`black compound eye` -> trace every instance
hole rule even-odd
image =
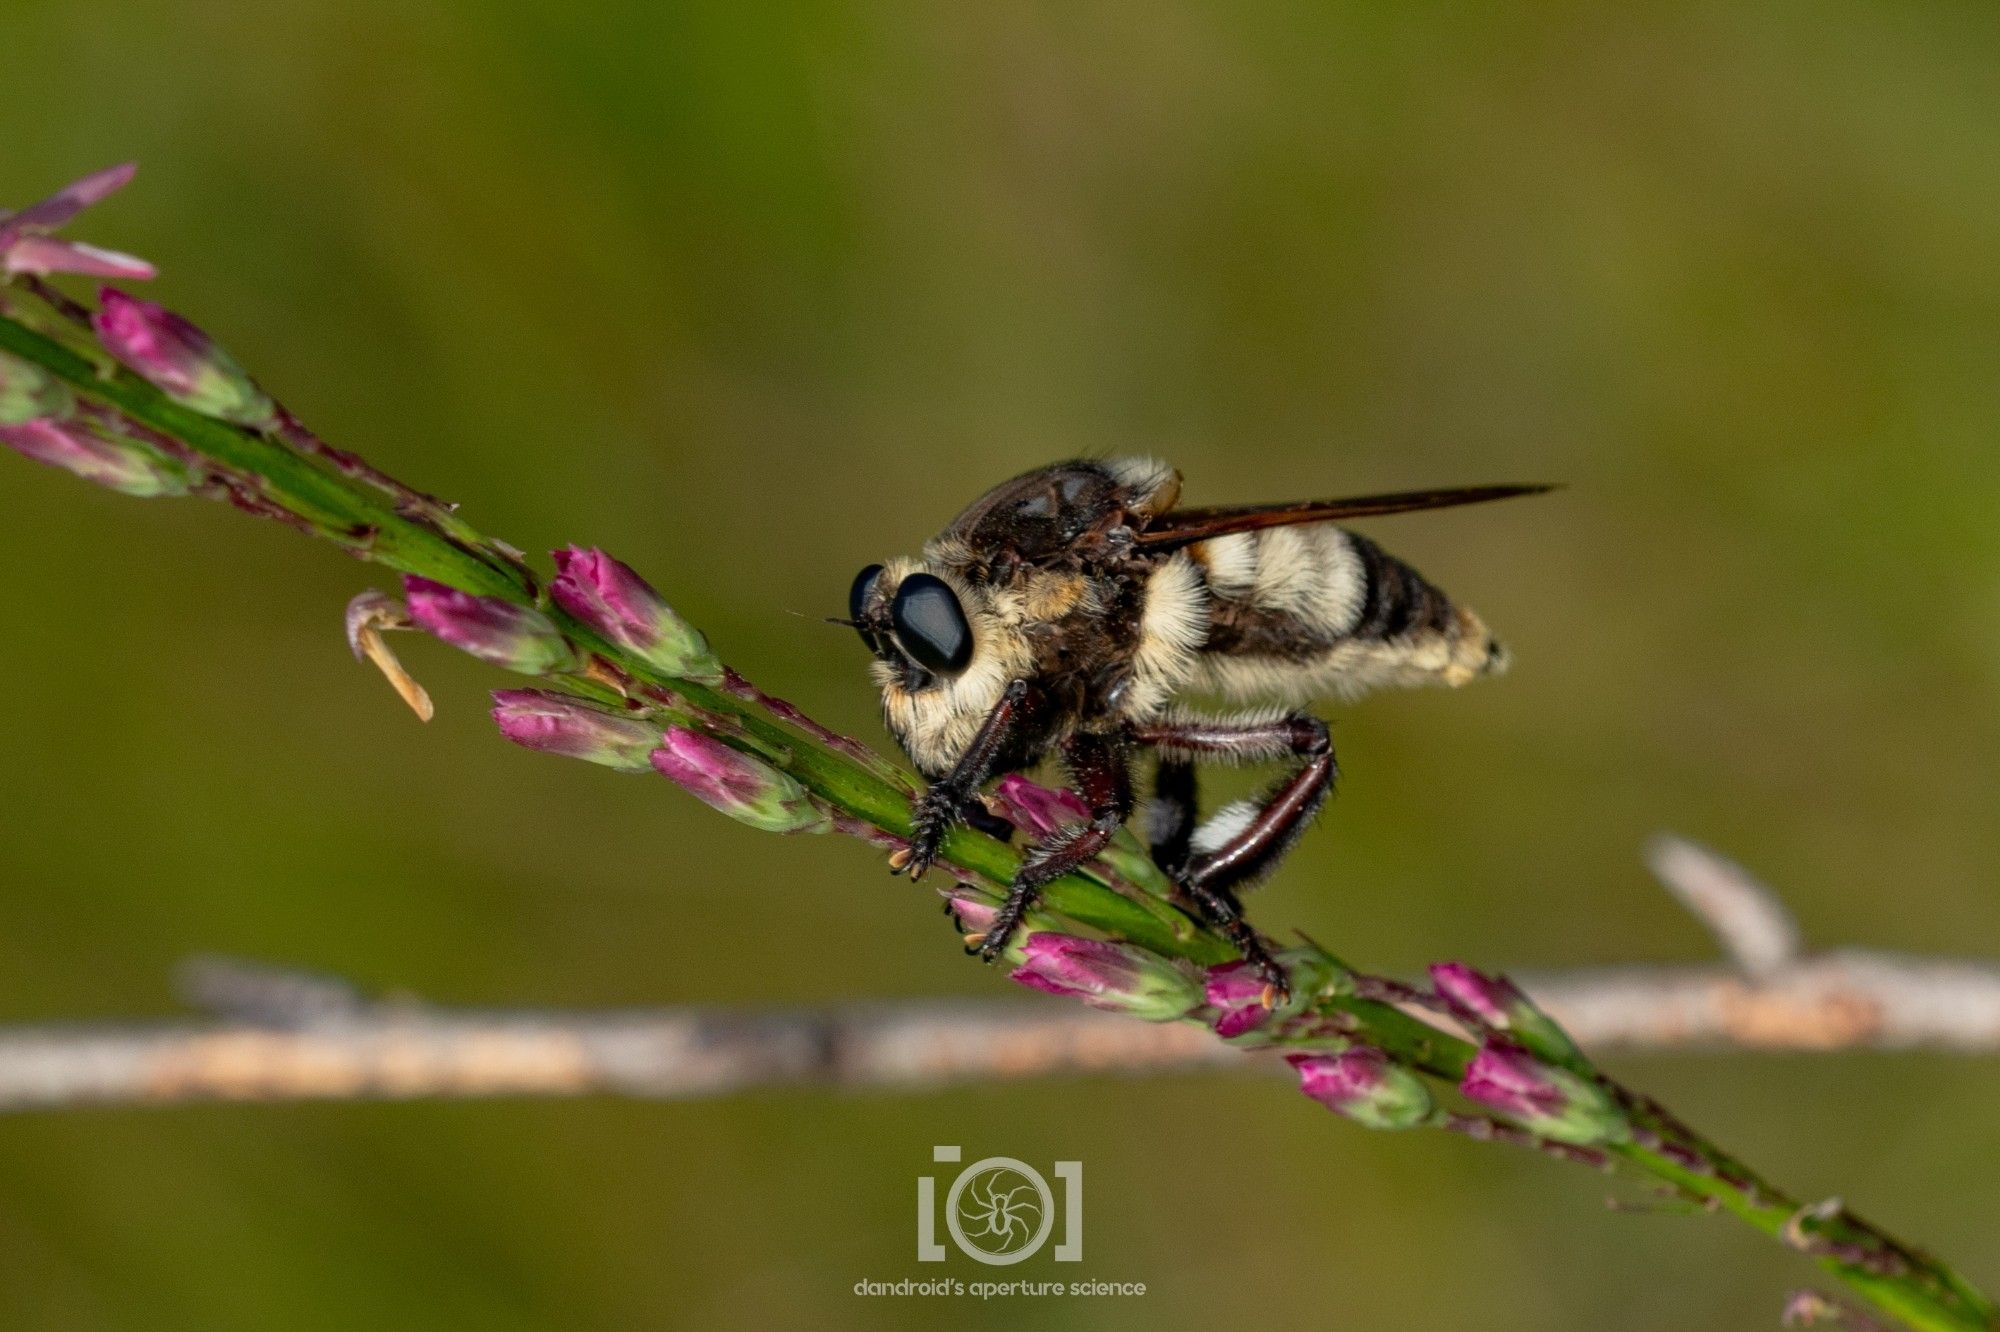
[[[909,656],[926,669],[934,672],[957,673],[965,668],[972,656],[972,635],[959,600],[948,584],[931,574],[917,573],[902,580],[891,606],[891,620],[899,641]]]
[[[869,564],[857,574],[851,586],[849,598],[849,618],[855,622],[859,633],[870,651],[880,655],[882,646],[879,637],[865,622],[864,614],[869,596],[883,569],[882,564]]]

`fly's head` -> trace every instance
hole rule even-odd
[[[1116,645],[1126,638],[1109,627],[1129,598],[1120,595],[1127,536],[1147,518],[1171,505],[1180,483],[1172,469],[1148,459],[1066,463],[1040,469],[998,486],[962,513],[917,556],[864,567],[850,588],[849,619],[874,657],[871,674],[882,695],[887,724],[920,771],[935,779],[951,769],[1012,681],[1024,679],[1040,684],[1060,708],[1075,712],[1086,708],[1093,681],[1116,672]],[[1053,718],[1053,731],[1078,718]]]
[[[897,558],[884,565],[869,565],[856,576],[850,594],[849,617],[874,658],[870,673],[882,695],[887,725],[920,771],[933,779],[949,771],[1012,680],[1032,675],[1034,653],[1009,599],[947,567],[919,559]]]

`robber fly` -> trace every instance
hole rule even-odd
[[[1326,723],[1297,708],[1319,697],[1351,698],[1379,686],[1460,685],[1503,669],[1508,657],[1480,619],[1382,548],[1332,521],[1459,505],[1539,492],[1547,486],[1495,486],[1248,507],[1178,508],[1181,476],[1154,459],[1059,462],[1003,483],[972,504],[914,557],[868,566],[853,580],[848,617],[870,651],[888,726],[930,786],[917,804],[910,844],[891,863],[916,879],[935,861],[945,835],[962,820],[995,831],[978,792],[991,780],[1058,754],[1092,817],[1029,849],[978,952],[989,961],[998,956],[1044,884],[1097,856],[1134,813],[1133,758],[1150,749],[1158,762],[1145,830],[1153,858],[1201,914],[1282,994],[1286,977],[1243,915],[1238,894],[1276,866],[1324,802],[1338,773]],[[1258,799],[1229,805],[1197,824],[1196,764],[1285,761],[1289,770]],[[1190,693],[1266,705],[1224,717],[1199,714],[1178,701]]]

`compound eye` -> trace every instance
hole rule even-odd
[[[867,625],[864,614],[870,594],[883,569],[882,564],[869,564],[857,574],[850,588],[849,603],[849,618],[855,622],[858,632],[871,652],[880,655],[882,648],[879,636]]]
[[[902,580],[891,606],[891,620],[900,644],[915,662],[931,672],[955,674],[965,668],[972,656],[972,635],[961,605],[949,585],[931,574],[917,573]]]

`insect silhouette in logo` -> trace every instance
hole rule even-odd
[[[1323,804],[1338,774],[1326,723],[1300,708],[1316,698],[1351,698],[1380,687],[1463,684],[1505,669],[1507,654],[1478,616],[1370,540],[1335,522],[1540,493],[1550,487],[1505,485],[1242,507],[1179,508],[1180,474],[1154,459],[1058,462],[1003,483],[973,503],[915,556],[867,566],[852,582],[848,619],[870,651],[888,727],[930,785],[917,804],[911,840],[891,865],[917,879],[934,863],[947,832],[963,821],[1000,836],[1011,830],[987,811],[978,794],[989,781],[1059,755],[1091,818],[1029,848],[978,953],[997,958],[1044,885],[1100,853],[1134,813],[1133,762],[1147,750],[1158,759],[1144,831],[1154,859],[1190,904],[1254,965],[1277,996],[1289,993],[1285,974],[1245,919],[1238,895],[1276,867]],[[1288,770],[1262,795],[1197,820],[1197,764],[1283,762]],[[1214,717],[1184,705],[1188,694],[1263,705]]]
[[[1045,1189],[1008,1167],[999,1167],[986,1171],[963,1187],[957,1203],[958,1228],[967,1242],[994,1256],[1012,1253],[1032,1242],[1045,1215],[1043,1196]]]

